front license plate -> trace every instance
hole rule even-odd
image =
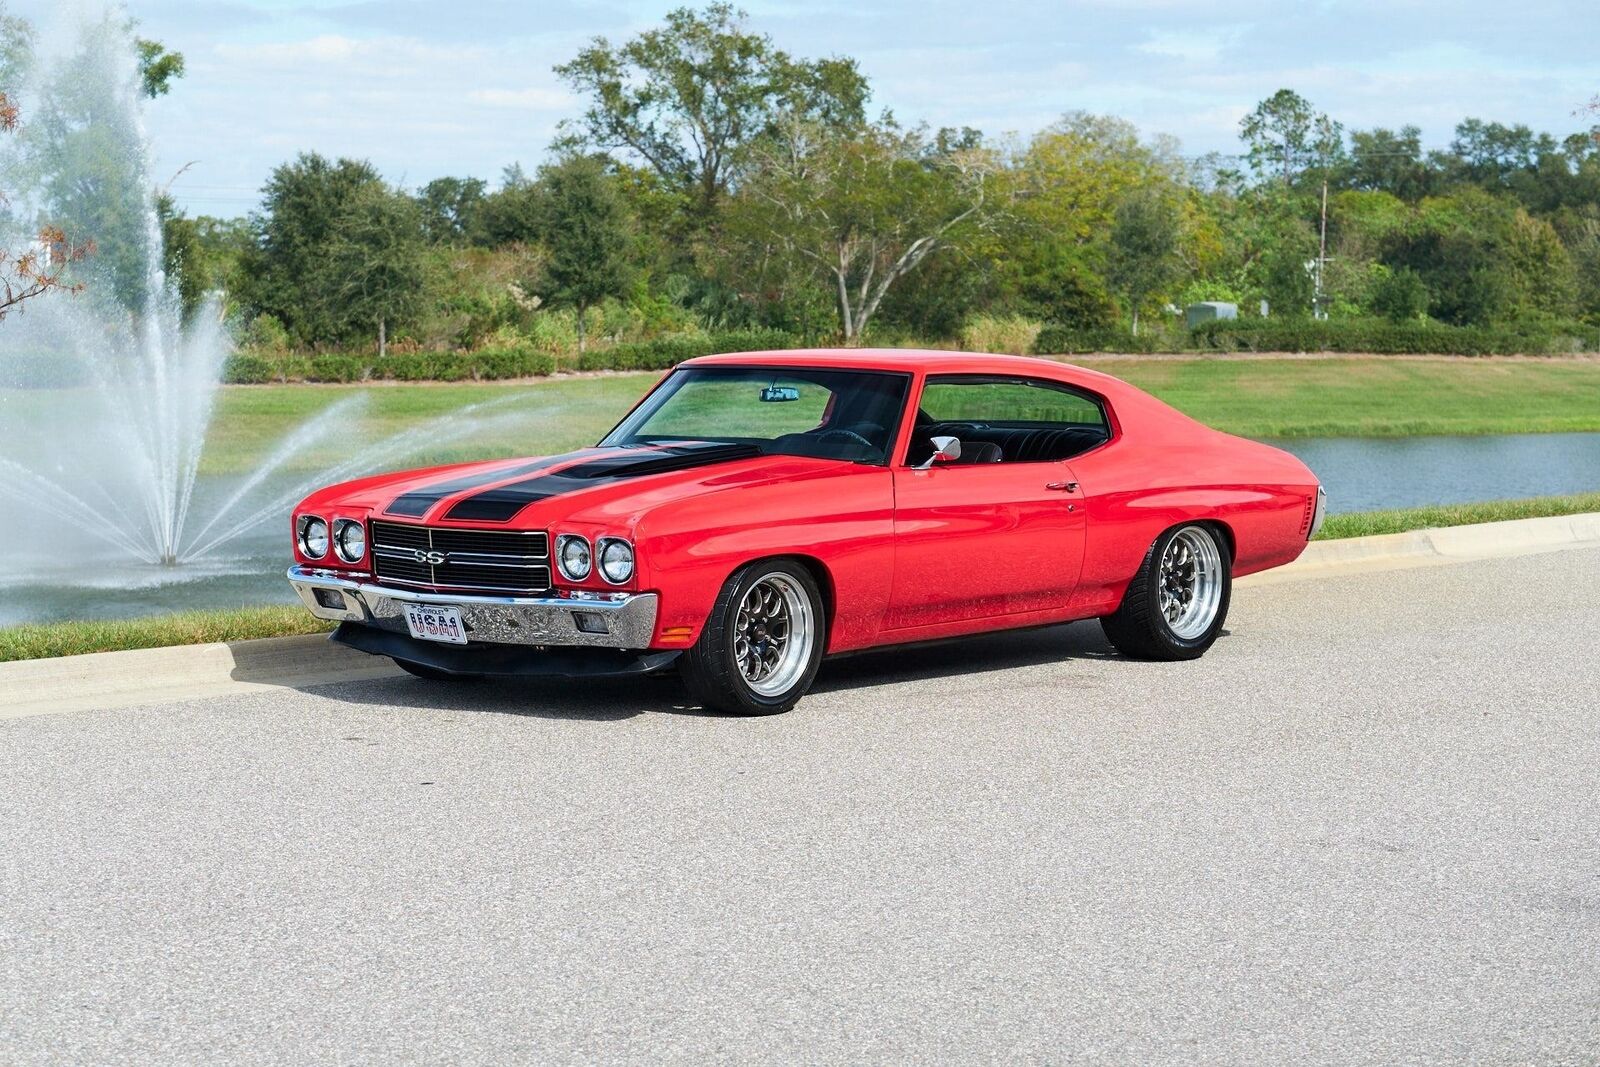
[[[405,619],[411,635],[417,639],[464,645],[467,641],[458,608],[427,605],[410,605],[405,608]]]

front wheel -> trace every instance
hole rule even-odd
[[[1199,658],[1215,641],[1225,622],[1231,598],[1231,558],[1213,527],[1194,523],[1167,531],[1150,547],[1117,612],[1099,620],[1108,639],[1124,655],[1140,659],[1173,661]]]
[[[810,689],[820,665],[827,628],[821,594],[811,573],[798,563],[780,560],[748,564],[732,575],[722,589],[696,643],[680,659],[680,672],[691,694],[707,709],[733,714],[764,715],[788,711]]]

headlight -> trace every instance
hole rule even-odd
[[[602,538],[599,542],[599,564],[601,575],[611,584],[621,584],[627,581],[633,576],[635,566],[633,547],[625,540],[614,538]]]
[[[583,537],[576,535],[563,535],[558,540],[558,563],[561,573],[567,578],[574,581],[580,581],[588,577],[592,568],[592,557],[589,542]]]
[[[310,558],[321,559],[326,555],[329,547],[329,529],[325,519],[313,516],[305,516],[300,519],[300,525],[298,538],[301,551]]]
[[[364,557],[366,549],[364,524],[356,520],[343,519],[335,521],[334,546],[339,559],[347,563],[354,564],[360,562]]]

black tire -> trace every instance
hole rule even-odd
[[[478,675],[453,673],[422,664],[393,657],[393,662],[407,673],[419,678],[435,681],[447,681],[456,682],[469,681],[478,677]]]
[[[810,688],[819,669],[828,631],[823,599],[814,577],[806,567],[790,560],[766,560],[744,565],[724,585],[695,644],[679,659],[679,672],[692,697],[708,710],[737,715],[768,715],[789,711]],[[783,675],[791,676],[778,691],[764,692],[748,679],[737,649],[752,647],[740,624],[741,607],[757,586],[761,584],[805,598],[800,614],[808,618],[809,640],[795,648],[792,660],[783,652]],[[801,623],[794,619],[786,640],[800,640]],[[754,647],[765,650],[765,630]],[[783,680],[769,677],[769,685]]]
[[[1106,637],[1119,652],[1134,659],[1173,661],[1197,659],[1211,647],[1223,629],[1231,600],[1231,555],[1226,541],[1216,528],[1202,522],[1172,528],[1164,533],[1150,546],[1116,613],[1099,619]],[[1168,549],[1182,535],[1186,545],[1193,544],[1192,538],[1206,538],[1216,554],[1217,599],[1214,615],[1202,631],[1179,633],[1162,610],[1163,564]]]

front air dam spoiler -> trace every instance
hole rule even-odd
[[[680,650],[644,651],[566,646],[530,646],[483,644],[454,645],[418,640],[407,635],[346,621],[330,635],[330,640],[364,652],[418,664],[451,674],[570,678],[641,675],[669,668],[681,655]]]

